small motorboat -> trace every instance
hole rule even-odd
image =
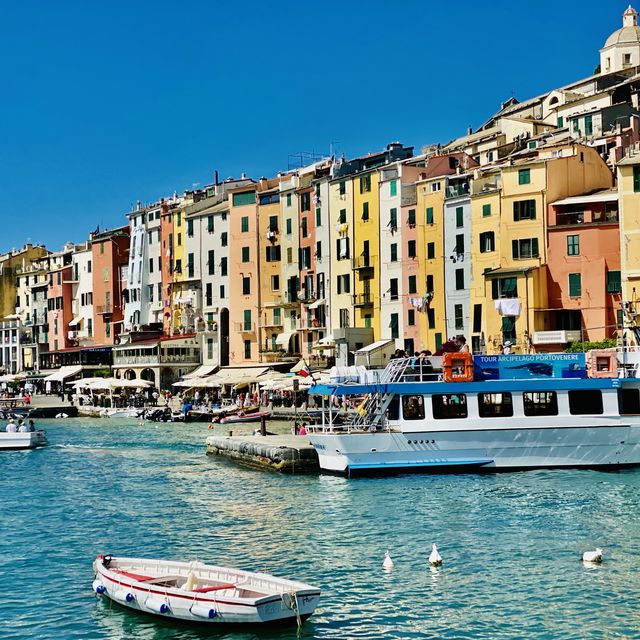
[[[220,419],[220,424],[227,424],[249,422],[255,422],[259,421],[263,418],[267,419],[271,417],[272,411],[267,410],[263,411],[257,411],[249,413],[237,413]]]
[[[100,417],[113,418],[137,418],[142,414],[142,410],[136,408],[130,407],[128,408],[117,408],[109,409],[107,408],[100,412]]]
[[[183,562],[98,555],[93,564],[96,578],[93,583],[94,592],[129,608],[173,619],[217,623],[240,623],[249,624],[279,621],[302,621],[312,615],[319,602],[320,589],[300,582],[279,578],[266,574],[208,565],[198,562]]]
[[[32,449],[44,446],[48,443],[43,429],[31,432],[0,432],[0,450],[17,450]]]

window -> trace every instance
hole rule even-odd
[[[154,265],[153,258],[150,258],[149,261],[149,273],[153,273],[154,271]]]
[[[557,119],[557,127],[559,128],[563,128],[564,124],[564,119],[562,116],[558,116]]]
[[[633,169],[633,191],[636,192],[640,192],[640,166],[634,166]]]
[[[569,406],[570,413],[573,415],[601,415],[604,411],[603,406],[602,391],[595,389],[590,390],[571,390],[568,392]]]
[[[279,308],[274,308],[273,311],[273,325],[276,326],[280,326],[281,324],[281,309]]]
[[[195,257],[193,253],[189,253],[187,257],[187,275],[189,278],[193,278],[195,270],[194,265],[194,257]]]
[[[271,262],[280,261],[281,257],[281,249],[280,245],[275,245],[271,246],[266,246],[266,261]]]
[[[280,284],[279,275],[272,275],[271,278],[271,290],[274,291],[278,291],[280,288]]]
[[[567,235],[567,256],[575,256],[579,255],[579,235]]]
[[[461,290],[465,288],[464,279],[464,268],[460,268],[455,270],[455,282],[456,290]]]
[[[397,195],[397,181],[395,180],[391,180],[389,184],[390,190],[390,197],[393,197]]]
[[[414,309],[411,309],[407,310],[407,322],[408,326],[414,326],[415,324],[415,311]]]
[[[287,262],[288,264],[292,264],[293,260],[293,248],[291,247],[287,247]]]
[[[412,294],[418,293],[417,292],[417,276],[411,274],[408,278],[408,292]]]
[[[539,257],[538,238],[530,238],[528,239],[512,240],[512,253],[513,259],[527,259]]]
[[[553,416],[558,415],[557,394],[553,391],[546,391],[544,392],[523,392],[523,398],[524,412],[525,416]]]
[[[434,290],[434,276],[432,275],[427,275],[426,278],[426,286],[427,292],[433,292]]]
[[[589,136],[593,134],[593,119],[591,115],[587,115],[584,120],[585,126],[585,136]]]
[[[244,215],[241,219],[241,233],[245,233],[249,231],[249,217]]]
[[[227,257],[223,257],[220,264],[221,270],[221,275],[223,276],[227,276],[228,272],[227,259]],[[225,296],[220,296],[223,297]]]
[[[607,292],[616,294],[621,292],[621,271],[608,271],[607,276]]]
[[[362,220],[364,221],[368,221],[369,219],[369,205],[368,201],[363,203],[362,216]]]
[[[242,193],[234,193],[232,197],[232,204],[235,208],[235,206],[242,206],[246,205],[255,204],[256,200],[254,191],[249,191]]]
[[[90,259],[87,263],[87,272],[90,273],[92,272],[92,262]]]
[[[441,184],[438,180],[438,182],[435,182],[431,183],[430,188],[431,193],[438,192],[441,190]]]
[[[210,234],[214,232],[214,216],[212,215],[208,215],[207,218],[207,230]]]
[[[456,218],[456,227],[459,228],[464,226],[464,211],[463,207],[456,207],[456,212],[455,210]]]
[[[435,259],[435,243],[431,243],[433,242],[427,244],[427,259]]]
[[[243,295],[250,295],[251,291],[251,284],[250,286],[251,281],[250,277],[242,277],[242,291]]]
[[[473,315],[473,333],[480,333],[482,329],[482,304],[474,304]]]
[[[491,252],[495,251],[495,236],[493,231],[481,233],[479,237],[480,243],[480,253],[484,253]]]
[[[434,329],[435,327],[435,310],[431,308],[428,308],[427,311],[428,329]],[[435,347],[438,348],[440,347]]]
[[[337,275],[337,294],[347,293],[351,292],[350,291],[350,277],[348,273],[343,275]]]
[[[454,307],[454,312],[455,330],[464,330],[463,308],[463,304],[455,304]]]
[[[367,175],[365,176],[361,176],[360,179],[360,194],[364,193],[372,191],[371,190],[371,175]]]
[[[350,254],[349,249],[349,238],[336,238],[336,251],[338,260],[348,259]]]
[[[388,225],[392,232],[393,231],[397,230],[398,225],[397,220],[397,209],[395,208],[391,208],[390,211],[390,219]]]
[[[178,246],[182,246],[182,235],[183,234],[179,233],[177,235],[177,244]]]
[[[278,220],[278,216],[276,215],[274,216],[270,216],[269,219],[269,231],[273,232],[277,232],[279,228]]]
[[[302,213],[311,210],[311,192],[305,192],[300,195],[300,204]]]
[[[528,168],[518,170],[518,185],[526,185],[530,184],[531,180],[530,169]]]
[[[503,316],[501,324],[502,326],[502,341],[503,343],[507,341],[516,342],[516,316]]]
[[[618,390],[618,403],[620,415],[636,415],[640,414],[640,390],[632,388],[623,388]]]
[[[193,237],[194,235],[194,228],[193,219],[189,219],[188,221],[187,219],[187,233],[188,237]]]
[[[390,279],[390,285],[389,289],[390,297],[391,300],[397,300],[398,298],[398,280],[397,278],[394,278]]]
[[[464,256],[465,249],[464,234],[456,234],[456,243],[454,251],[457,256]]]
[[[317,241],[316,244],[315,257],[319,260],[321,260],[322,256],[322,245],[321,241]]]
[[[573,132],[575,133],[579,133],[580,131],[578,118],[575,118],[573,121]]]
[[[424,397],[417,395],[404,395],[402,398],[402,415],[405,420],[421,420],[425,418]]]
[[[252,327],[252,314],[251,310],[244,310],[243,315],[243,330],[246,331],[251,331]]]
[[[227,232],[222,232],[221,235],[221,246],[227,246],[228,242],[228,236]]]
[[[341,209],[339,212],[339,216],[338,220],[339,224],[345,224],[347,220],[347,214],[346,209]]]
[[[349,314],[349,309],[340,309],[339,312],[339,323],[341,328],[349,327],[350,325]]]
[[[318,227],[322,225],[322,215],[321,208],[317,207],[315,211],[316,215],[316,226]]]
[[[109,282],[109,268],[107,267],[103,269],[103,281],[105,282]]]
[[[508,393],[484,393],[478,394],[478,401],[479,415],[481,418],[504,417],[512,417],[513,413],[512,394]]]
[[[302,238],[306,238],[308,234],[307,218],[303,217],[301,220],[301,230]]]
[[[416,226],[416,213],[415,209],[410,209],[408,212],[408,218],[407,222],[410,228],[412,228]]]
[[[182,273],[182,263],[181,259],[176,259],[175,263],[174,270],[176,273]]]
[[[287,207],[291,207],[291,199],[292,201],[291,195],[289,192],[286,196],[286,205]]]
[[[213,302],[213,287],[212,283],[208,282],[210,283],[206,283],[205,296],[205,302],[206,306],[212,306]]]
[[[390,261],[395,263],[398,259],[398,253],[397,249],[398,249],[397,243],[392,243],[390,246]]]
[[[414,240],[409,240],[407,244],[408,253],[408,257],[411,258],[416,258],[417,253],[416,252],[416,241]]]
[[[568,277],[569,283],[569,293],[570,297],[581,297],[581,273],[570,273]]]
[[[399,339],[399,321],[397,312],[390,315],[390,324],[389,326],[391,330],[391,339]]]
[[[483,204],[482,207],[482,213],[483,217],[487,217],[491,215],[491,205],[490,203],[488,204]]]
[[[467,403],[465,394],[438,394],[432,396],[432,403],[433,415],[435,419],[444,419],[467,418]]]
[[[249,340],[244,340],[244,358],[247,359],[251,359],[251,341]]]
[[[346,183],[345,181],[341,181],[339,184],[339,195],[345,195],[346,193]]]
[[[433,207],[427,207],[426,210],[426,224],[431,226],[434,222],[433,209]]]
[[[210,275],[214,275],[215,273],[215,254],[213,250],[209,250],[207,256],[208,274]]]
[[[250,260],[250,247],[243,247],[241,248],[242,262],[247,264]]]
[[[102,242],[99,244],[100,250],[100,254],[104,254],[104,242]]]
[[[515,201],[513,204],[513,215],[514,221],[527,220],[532,220],[536,218],[536,200],[524,200],[522,201]]]
[[[513,277],[514,278],[497,278],[492,280],[492,299],[517,297],[517,278]]]

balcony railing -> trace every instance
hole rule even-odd
[[[234,322],[234,328],[237,333],[255,333],[256,329],[256,323],[245,324],[244,322]]]
[[[107,304],[105,305],[100,305],[96,306],[96,313],[100,315],[111,314],[113,313],[113,305],[111,304]]]
[[[374,261],[370,255],[360,255],[353,258],[353,270],[366,269],[372,269],[374,265],[373,264]]]
[[[371,293],[363,293],[359,294],[353,294],[353,303],[355,307],[367,307],[373,305],[373,298]]]
[[[464,196],[469,194],[469,183],[463,183],[461,184],[449,185],[446,187],[445,196],[447,198],[455,198]]]

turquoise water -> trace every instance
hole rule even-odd
[[[205,424],[135,426],[124,421],[80,420],[46,424],[50,446],[39,451],[0,453],[1,520],[0,533],[0,639],[27,638],[227,639],[296,638],[296,629],[243,630],[185,627],[125,610],[96,598],[91,591],[93,557],[99,552],[204,561],[294,577],[323,587],[321,606],[301,631],[302,638],[591,639],[640,638],[640,583],[638,543],[640,531],[640,471],[613,473],[566,471],[489,475],[421,476],[351,480],[330,476],[282,476],[240,468],[204,454]],[[606,560],[599,568],[585,568],[579,559],[583,550],[603,546]],[[445,563],[439,571],[428,569],[426,562],[432,541],[437,543]],[[383,554],[389,549],[397,566],[390,574],[382,570]]]

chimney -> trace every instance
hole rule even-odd
[[[469,126],[467,130],[467,135],[472,135],[473,131],[472,127]]]
[[[214,185],[216,185],[216,187],[219,183],[219,174],[217,169],[215,170],[214,171]]]

